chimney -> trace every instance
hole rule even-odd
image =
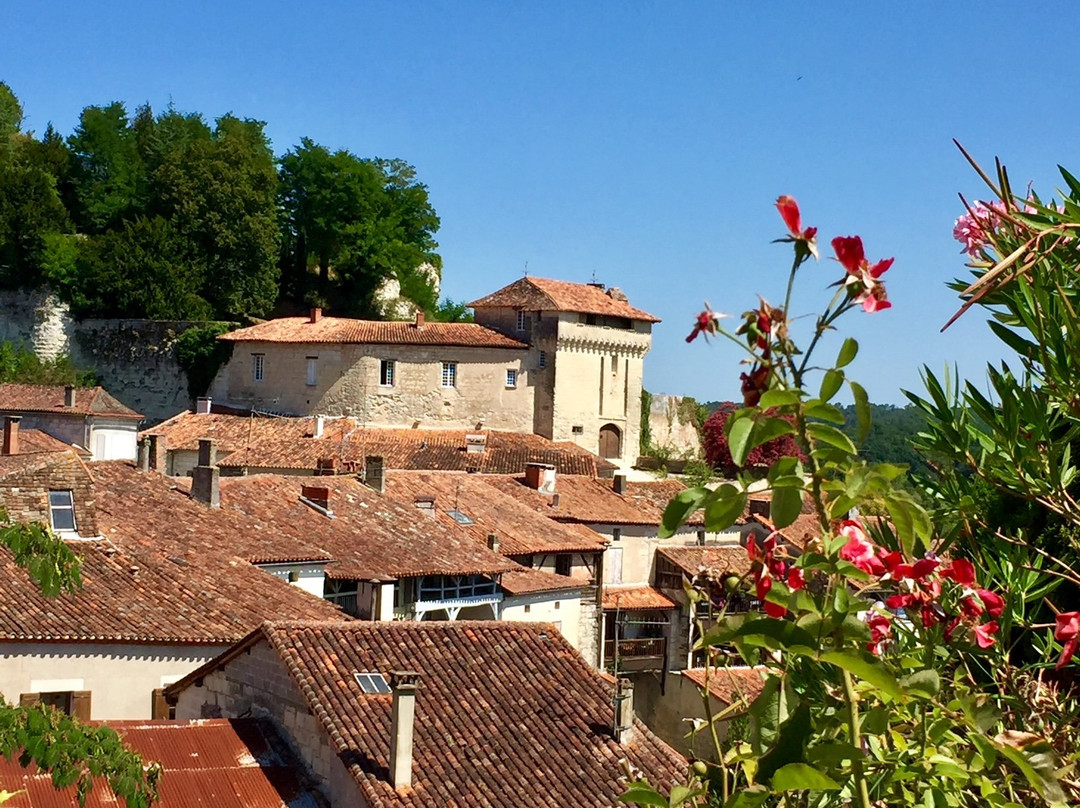
[[[313,438],[322,438],[323,436],[325,424],[325,415],[314,415]]]
[[[381,456],[367,456],[365,459],[365,483],[374,490],[380,493],[385,493],[385,479],[384,458]]]
[[[76,388],[72,385],[65,386],[65,393],[64,406],[69,409],[74,408],[76,404]]]
[[[390,682],[392,693],[391,733],[390,760],[389,764],[392,786],[396,789],[411,786],[414,729],[416,706],[416,693],[421,673],[410,671],[396,671],[391,673]]]
[[[414,506],[423,514],[432,518],[436,518],[435,497],[430,495],[424,495],[414,498]]]
[[[337,459],[332,456],[328,457],[323,457],[316,460],[315,476],[335,476],[337,469]]]
[[[149,471],[149,464],[150,452],[149,439],[145,437],[138,441],[137,446],[137,467],[139,471],[144,472]]]
[[[148,455],[148,469],[165,473],[166,469],[167,445],[167,439],[165,435],[150,434],[148,437],[149,444]]]
[[[489,549],[496,553],[500,552],[500,538],[494,533],[489,533],[487,539]]]
[[[330,513],[330,499],[331,493],[329,488],[320,486],[316,486],[302,485],[301,494],[301,499],[306,501]]]
[[[418,329],[422,329],[425,325],[425,312],[421,310],[417,310],[415,317],[415,322],[414,326]]]
[[[629,679],[620,677],[617,681],[616,690],[613,700],[614,710],[613,735],[616,741],[621,744],[628,742],[634,719],[633,684]]]
[[[2,455],[6,456],[19,454],[19,426],[22,416],[10,415],[5,417],[4,422],[2,451]]]
[[[616,494],[625,495],[626,491],[627,477],[626,473],[616,473],[613,478],[613,489]]]
[[[216,454],[215,441],[208,439],[199,439],[198,464],[192,471],[192,478],[191,497],[213,508],[220,508],[219,475],[219,470],[216,464]]]
[[[309,323],[313,324],[319,322],[322,316],[322,308],[318,307],[314,307],[310,309]]]
[[[539,463],[525,463],[525,481],[529,487],[542,493],[551,494],[555,493],[556,469],[554,465]]]
[[[212,402],[211,398],[207,397],[198,397],[196,400],[196,413],[201,415],[210,414]]]

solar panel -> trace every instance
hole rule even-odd
[[[448,515],[461,525],[471,525],[475,523],[469,516],[460,511],[455,509],[447,510]]]
[[[354,677],[364,693],[367,694],[390,693],[390,688],[385,678],[381,673],[373,672],[354,672]]]

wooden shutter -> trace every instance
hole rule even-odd
[[[152,719],[156,720],[163,719],[171,719],[170,707],[165,698],[163,688],[159,688],[152,691]]]
[[[26,693],[20,694],[19,703],[19,707],[36,707],[40,705],[40,694],[36,693]]]
[[[75,691],[72,695],[72,716],[80,720],[89,721],[91,717],[91,691]]]

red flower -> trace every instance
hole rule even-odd
[[[995,638],[992,636],[998,631],[999,627],[997,621],[992,621],[976,627],[974,631],[976,643],[983,649],[989,648],[995,644]]]
[[[1080,642],[1080,611],[1057,614],[1056,620],[1055,639],[1064,642],[1063,651],[1055,668],[1060,669],[1070,662]]]
[[[861,237],[857,236],[846,237],[837,235],[831,242],[838,260],[850,275],[859,275],[862,266],[866,263],[864,250]]]
[[[786,195],[782,195],[777,199],[776,206],[788,229],[792,240],[797,243],[796,252],[803,251],[803,258],[808,253],[817,257],[816,239],[817,227],[803,229],[799,207],[795,199]]]
[[[767,390],[770,376],[770,367],[763,365],[754,365],[749,374],[745,373],[740,374],[741,385],[745,406],[752,407],[759,403],[762,393]]]
[[[970,619],[975,619],[981,616],[985,610],[982,603],[978,599],[973,596],[963,598],[960,602],[960,606],[964,616]]]
[[[709,335],[713,335],[719,330],[719,319],[720,315],[715,312],[706,304],[705,310],[699,313],[695,319],[695,324],[693,329],[690,334],[686,337],[686,342],[689,343],[695,340],[699,334],[706,333],[706,339]]]
[[[911,576],[918,579],[924,578],[935,570],[939,566],[940,562],[935,558],[924,558],[913,564]]]
[[[855,520],[846,520],[841,523],[839,532],[841,536],[848,537],[848,541],[840,550],[841,559],[846,560],[865,572],[872,575],[879,575],[885,572],[885,565],[877,555],[875,546],[869,542],[863,529]]]
[[[861,303],[866,313],[873,313],[891,307],[884,286],[879,279],[893,265],[894,259],[886,259],[870,265],[866,258],[862,242],[859,236],[838,236],[831,241],[838,260],[848,273],[843,285],[849,286],[854,302]]]
[[[787,586],[793,591],[798,591],[804,588],[806,583],[804,572],[801,568],[796,567],[792,567],[787,576]]]
[[[987,613],[993,618],[999,618],[1004,611],[1005,601],[1001,596],[989,590],[983,589],[977,589],[976,591],[986,608]]]
[[[969,561],[965,559],[957,559],[952,562],[941,570],[940,575],[957,583],[966,586],[972,586],[975,582],[975,569],[973,564]]]

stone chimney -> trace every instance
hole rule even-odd
[[[21,416],[13,415],[5,416],[3,432],[2,455],[6,456],[19,454],[19,428]]]
[[[323,436],[325,425],[325,415],[315,415],[313,422],[313,438],[322,438]]]
[[[310,309],[309,319],[309,323],[313,324],[319,322],[322,317],[322,308],[318,307],[314,307]]]
[[[70,409],[74,408],[76,404],[76,388],[72,385],[65,386],[65,392],[64,407]]]
[[[425,325],[425,314],[423,310],[418,310],[415,315],[415,320],[414,327],[418,329],[422,329]]]
[[[139,471],[144,472],[149,471],[149,464],[150,452],[149,439],[145,437],[137,441],[137,467]]]
[[[416,703],[416,694],[421,673],[412,671],[396,671],[391,673],[390,682],[392,693],[391,733],[389,766],[392,786],[396,789],[411,786],[412,780],[412,765]]]
[[[500,552],[501,543],[499,537],[493,532],[488,534],[487,540],[489,549],[496,553]]]
[[[381,456],[367,456],[365,459],[365,483],[374,490],[380,493],[385,493],[385,477],[384,458]]]
[[[213,508],[220,508],[219,470],[216,464],[216,454],[215,441],[208,439],[199,439],[198,464],[192,471],[192,478],[191,497]]]
[[[147,439],[149,443],[148,456],[148,469],[166,473],[167,443],[167,438],[163,435],[150,434]]]
[[[526,485],[542,493],[553,494],[555,490],[556,480],[556,466],[542,463],[525,463],[525,477]]]
[[[211,413],[212,401],[210,397],[198,397],[196,400],[196,414],[204,415]]]
[[[624,473],[615,473],[613,479],[613,491],[617,494],[622,495],[626,495],[627,475]]]
[[[633,692],[633,684],[629,679],[620,677],[617,681],[616,690],[613,700],[614,710],[613,735],[616,741],[621,744],[627,742],[633,726],[634,715]]]

